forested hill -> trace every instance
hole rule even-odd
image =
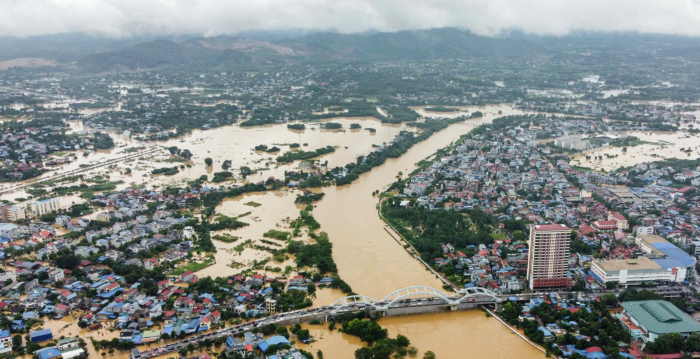
[[[104,70],[121,69],[126,70],[150,68],[169,65],[176,66],[186,66],[191,68],[236,67],[250,64],[252,59],[242,52],[228,49],[220,50],[188,45],[187,43],[179,43],[163,40],[158,40],[140,44],[124,49],[111,52],[89,55],[78,61],[78,65],[89,70]]]
[[[333,33],[316,33],[293,40],[281,40],[280,44],[321,57],[329,58],[398,60],[403,59],[437,59],[462,58],[492,56],[501,57],[520,56],[538,53],[544,51],[543,47],[524,39],[516,39],[480,36],[453,28],[442,28],[427,30],[403,31],[391,33],[379,33],[371,35],[348,35]]]
[[[274,40],[270,42],[234,37],[199,38],[180,43],[162,40],[144,43],[126,49],[87,56],[79,61],[79,65],[88,69],[105,70],[118,68],[129,69],[153,67],[168,65],[220,68],[231,68],[265,64],[278,64],[322,61],[413,60],[444,59],[482,57],[517,57],[546,52],[545,48],[527,40],[478,36],[471,33],[451,28],[405,31],[391,33],[380,33],[369,35],[353,35],[333,33],[316,33],[293,39]]]

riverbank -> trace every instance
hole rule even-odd
[[[559,358],[550,354],[548,355],[546,350],[538,344],[533,342],[517,329],[512,327],[495,313],[488,309],[484,307],[483,309],[487,312],[494,318],[498,320],[499,322],[512,331],[512,333],[518,335],[522,339],[533,347],[546,355],[559,359]]]

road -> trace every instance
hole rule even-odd
[[[154,147],[138,152],[115,158],[85,167],[76,169],[55,175],[46,177],[43,176],[16,183],[6,187],[3,187],[0,191],[0,195],[10,193],[27,187],[35,184],[39,184],[43,182],[57,180],[61,178],[74,175],[92,170],[101,167],[103,167],[146,155],[152,154],[160,150],[159,148],[152,148]]]

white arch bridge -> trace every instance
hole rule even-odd
[[[454,307],[462,303],[471,302],[475,304],[494,303],[498,303],[503,301],[491,291],[487,289],[478,287],[466,288],[459,293],[449,295],[435,288],[424,286],[414,286],[403,288],[395,291],[379,301],[367,296],[355,295],[342,298],[328,306],[332,314],[350,310],[367,309],[382,311],[392,308],[396,308],[411,305],[447,305]]]

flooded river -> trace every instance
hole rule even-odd
[[[478,125],[491,122],[501,110],[503,116],[524,113],[509,106],[502,106],[472,107],[470,112],[478,110],[484,113],[484,117],[454,124],[447,129],[433,134],[429,139],[414,146],[400,158],[387,160],[384,164],[360,176],[358,180],[347,186],[323,188],[326,195],[314,212],[315,218],[320,222],[322,230],[326,231],[334,246],[333,255],[338,267],[340,276],[353,287],[353,291],[380,300],[395,290],[406,287],[423,285],[441,288],[442,283],[420,263],[409,255],[384,229],[385,225],[379,217],[376,209],[377,198],[371,195],[373,191],[383,189],[395,181],[400,171],[405,176],[415,169],[415,164],[456,140]]]
[[[542,358],[544,354],[518,337],[494,318],[489,318],[480,310],[449,312],[422,315],[387,317],[379,320],[380,325],[388,330],[390,337],[395,338],[397,334],[404,334],[419,351],[418,358],[426,351],[433,351],[437,358],[469,358],[490,359],[513,358],[523,359]],[[303,325],[317,341],[308,345],[298,344],[300,348],[316,354],[318,350],[322,351],[325,358],[353,358],[355,350],[364,345],[358,338],[336,331],[328,330],[325,323],[321,325]]]

